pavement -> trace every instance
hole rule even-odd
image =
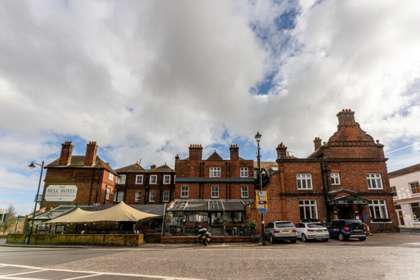
[[[207,247],[189,244],[173,245],[151,244],[138,248],[88,247],[67,248],[13,247],[0,246],[0,279],[46,279],[94,279],[232,279],[377,279],[420,279],[420,234],[376,234],[364,242],[356,241],[341,242],[334,240],[327,242],[314,242],[291,244],[276,244],[265,246],[259,246],[255,244],[211,244]]]

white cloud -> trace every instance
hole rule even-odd
[[[252,137],[258,129],[264,134],[264,148],[272,150],[282,140],[296,154],[303,156],[312,151],[312,137],[321,136],[325,141],[336,128],[335,114],[343,108],[353,108],[362,127],[387,145],[400,138],[419,139],[419,118],[420,38],[416,36],[420,22],[420,4],[415,1],[324,1],[301,1],[300,7],[292,1],[273,3],[269,1],[178,1],[174,2],[150,1],[4,1],[0,4],[0,145],[0,172],[11,180],[6,185],[26,186],[23,164],[35,158],[49,158],[60,151],[57,143],[65,135],[75,135],[86,140],[95,139],[106,149],[107,155],[120,165],[142,158],[145,164],[166,162],[172,163],[175,154],[185,152],[189,143],[209,144],[230,142],[222,137],[226,129],[231,137]],[[250,95],[250,89],[272,71],[277,71],[269,96]],[[280,30],[274,23],[280,14],[291,9],[300,11],[294,29]]]

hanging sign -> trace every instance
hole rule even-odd
[[[77,193],[77,186],[75,185],[50,185],[46,188],[45,195],[45,201],[56,202],[71,202],[75,200]]]

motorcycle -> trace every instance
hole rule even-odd
[[[211,239],[211,233],[206,229],[208,228],[200,227],[198,230],[198,242],[206,246],[208,245]]]

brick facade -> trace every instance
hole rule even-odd
[[[239,157],[239,149],[237,145],[233,144],[230,148],[230,160],[224,160],[215,152],[206,159],[202,159],[202,149],[201,145],[193,145],[189,146],[189,156],[185,159],[181,159],[176,155],[175,162],[176,178],[175,199],[180,199],[184,198],[191,199],[254,199],[254,184],[253,180],[254,174],[252,160],[245,160]],[[210,173],[212,168],[218,168],[220,171],[220,176],[212,177]],[[181,196],[181,186],[188,187],[188,196]],[[248,196],[244,197],[241,193],[241,187],[248,187]],[[218,196],[211,196],[212,187],[218,187]],[[241,177],[241,169],[248,174]]]
[[[123,200],[126,204],[159,204],[171,201],[174,197],[175,181],[175,171],[165,164],[161,166],[157,167],[153,165],[147,170],[142,167],[139,163],[136,163],[116,170],[119,176],[119,179],[117,183],[117,196]],[[120,197],[118,195],[120,192],[122,193]],[[139,177],[142,179],[135,180]],[[165,176],[167,181],[164,182]],[[150,179],[154,176],[153,180]]]
[[[96,142],[88,142],[86,149],[87,153],[83,156],[77,155],[72,155],[73,146],[71,142],[65,142],[62,146],[60,157],[56,160],[46,165],[46,174],[44,182],[44,188],[42,196],[41,207],[45,207],[49,208],[65,204],[87,205],[98,204],[107,204],[112,202],[115,189],[116,173],[109,165],[101,160],[97,154],[97,146]],[[75,185],[77,188],[76,200],[69,202],[45,201],[45,192],[50,185]]]
[[[300,159],[289,156],[287,152],[287,148],[282,142],[277,148],[278,159],[277,157],[278,170],[272,176],[269,183],[266,187],[269,199],[268,205],[269,209],[265,217],[265,223],[276,220],[290,220],[296,223],[308,216],[309,210],[302,214],[301,209],[309,209],[309,206],[301,207],[307,203],[315,206],[316,213],[308,218],[327,221],[337,218],[359,218],[368,223],[373,231],[390,230],[396,230],[396,220],[391,190],[387,173],[386,161],[383,150],[383,145],[376,141],[372,137],[362,130],[354,118],[354,113],[350,110],[343,110],[337,114],[339,122],[337,130],[326,143],[321,144],[321,139],[317,137],[314,141],[315,151],[307,158]],[[311,181],[311,188],[307,190],[299,190],[298,185],[298,176],[309,176]],[[368,179],[371,175],[378,180],[371,184],[378,184],[378,188],[369,188]],[[382,211],[383,207],[371,207],[372,203],[385,204],[386,211]],[[258,220],[258,216],[254,212],[253,216]],[[331,178],[335,176],[335,181]]]

